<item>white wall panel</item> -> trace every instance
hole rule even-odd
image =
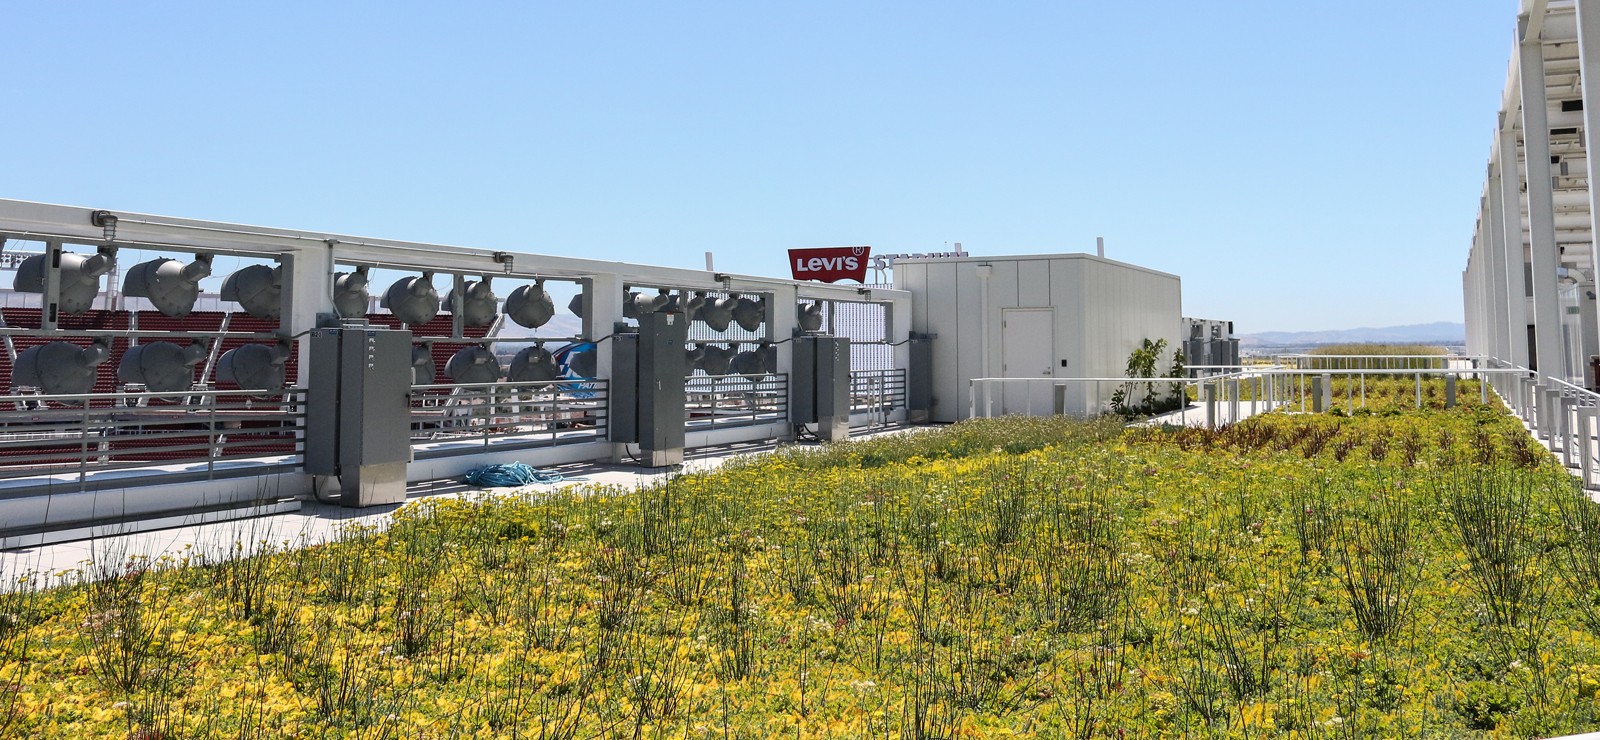
[[[1051,370],[1054,377],[1122,377],[1128,355],[1146,338],[1168,340],[1167,358],[1179,343],[1181,327],[1181,290],[1179,277],[1088,255],[1049,255],[1021,257],[973,257],[965,259],[896,262],[896,287],[910,291],[919,317],[917,330],[938,334],[933,347],[935,404],[931,417],[935,421],[953,421],[967,417],[969,380],[985,376],[983,357],[991,357],[989,377],[1000,377],[999,361],[1004,308],[1055,307],[1054,341],[1056,354]],[[1095,410],[1116,389],[1113,382],[1099,386],[1078,385],[1068,397],[1068,412]],[[979,304],[983,289],[977,268],[990,264],[987,313]],[[987,314],[987,347],[982,327]]]
[[[1018,296],[1019,305],[1026,307],[1046,307],[1051,305],[1051,260],[1025,260],[1017,262]]]

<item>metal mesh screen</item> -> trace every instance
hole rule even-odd
[[[851,340],[851,371],[886,370],[894,368],[894,356],[893,347],[889,345],[889,312],[886,304],[842,301],[823,301],[823,330],[833,335],[846,337]]]

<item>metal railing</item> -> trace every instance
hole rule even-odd
[[[1283,369],[1269,371],[1288,378],[1287,392],[1282,399],[1282,405],[1295,412],[1323,412],[1337,409],[1352,413],[1359,409],[1371,408],[1375,403],[1418,409],[1435,405],[1444,408],[1453,408],[1469,394],[1477,396],[1480,403],[1490,403],[1490,377],[1515,374],[1512,370],[1477,367],[1394,369],[1303,370]],[[1429,382],[1442,379],[1442,386]]]
[[[1459,369],[1465,367],[1474,367],[1487,358],[1443,354],[1435,355],[1342,355],[1287,354],[1274,357],[1275,365],[1297,370],[1385,370],[1406,371],[1424,369]]]
[[[1158,421],[1177,424],[1214,426],[1237,421],[1273,408],[1271,399],[1280,397],[1282,392],[1271,385],[1279,380],[1256,369],[1200,377],[1156,378],[977,378],[969,382],[969,416],[982,419],[1004,414],[1095,416],[1119,412],[1116,401],[1119,391],[1123,406],[1133,415],[1151,416]],[[1146,407],[1147,399],[1154,400],[1154,408]]]
[[[1492,358],[1457,356],[1425,356],[1428,367],[1406,367],[1383,357],[1339,369],[1277,366],[1250,368],[1240,372],[1197,379],[1061,378],[975,378],[970,387],[970,416],[979,417],[1007,413],[1075,413],[1090,415],[1111,412],[1105,389],[1119,387],[1130,395],[1149,384],[1182,383],[1186,406],[1145,421],[1218,426],[1268,411],[1291,413],[1353,412],[1377,406],[1448,409],[1473,399],[1486,406],[1496,397],[1528,426],[1530,434],[1546,445],[1587,489],[1600,488],[1600,393],[1561,379],[1540,377],[1535,371]],[[1074,388],[1089,401],[1074,409],[1067,403]],[[1024,395],[1013,398],[1006,395],[1019,387]]]
[[[867,414],[872,425],[887,424],[891,413],[906,406],[907,398],[907,378],[905,369],[851,371],[849,381],[850,409],[852,414]]]
[[[1490,383],[1504,402],[1527,426],[1531,434],[1561,458],[1563,464],[1580,479],[1586,490],[1600,487],[1600,449],[1597,445],[1597,437],[1600,433],[1600,393],[1557,378],[1541,378],[1536,371],[1492,358],[1488,361]]]
[[[1151,421],[1177,424],[1214,426],[1237,422],[1249,416],[1274,410],[1315,413],[1340,409],[1350,412],[1369,407],[1381,399],[1372,393],[1381,387],[1384,392],[1381,402],[1388,405],[1452,407],[1472,393],[1482,403],[1489,403],[1491,382],[1507,385],[1530,374],[1525,369],[1488,367],[1482,359],[1451,356],[1431,368],[1306,369],[1281,366],[1252,367],[1229,373],[1193,378],[987,378],[972,380],[969,399],[971,416],[984,417],[1007,413],[1041,413],[1092,416],[1120,411],[1112,395],[1120,391],[1123,409],[1131,415],[1153,416]],[[1600,410],[1600,401],[1589,404],[1590,392],[1565,383],[1564,392],[1575,408],[1592,405]],[[1157,408],[1140,408],[1149,396],[1147,389],[1155,389]],[[1398,381],[1405,386],[1404,399],[1400,398]],[[1172,408],[1180,395],[1184,402],[1181,408]],[[1525,390],[1520,393],[1531,400],[1532,391]],[[1443,380],[1442,388],[1430,380]]]
[[[219,462],[247,458],[261,458],[297,465],[302,448],[300,440],[305,427],[305,390],[296,388],[258,397],[236,390],[193,390],[180,393],[125,392],[60,395],[9,395],[0,397],[0,479],[51,478],[53,484],[83,484],[91,474],[112,471],[162,468],[166,472],[213,474]]]
[[[423,385],[412,386],[411,431],[412,444],[419,459],[472,452],[493,446],[543,446],[604,440],[607,435],[607,380],[584,380],[535,383],[513,382]]]
[[[788,415],[788,374],[777,373],[762,376],[728,375],[693,375],[686,377],[686,427],[695,430],[787,421]]]

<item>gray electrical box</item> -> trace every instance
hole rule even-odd
[[[356,507],[398,503],[405,499],[407,465],[411,459],[410,432],[410,405],[412,336],[410,331],[372,328],[362,325],[346,325],[339,328],[318,329],[311,332],[304,462],[308,474],[339,477],[340,504]]]
[[[850,411],[850,343],[847,337],[821,336],[798,336],[794,341],[790,407],[791,421],[796,424],[817,424],[817,437],[827,441],[848,439]]]
[[[638,333],[617,333],[612,340],[612,376],[608,393],[609,400],[608,423],[611,441],[615,443],[638,443],[640,450],[639,461],[649,468],[682,463],[685,443],[686,402],[685,379],[688,371],[685,353],[689,317],[680,314],[653,312],[639,315]]]

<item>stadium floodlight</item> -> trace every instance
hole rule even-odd
[[[270,267],[264,264],[248,265],[230,274],[222,284],[220,294],[221,300],[237,302],[250,315],[260,318],[278,318],[281,312],[282,266]]]
[[[390,285],[384,295],[381,305],[386,308],[403,323],[407,325],[425,324],[437,317],[440,312],[440,301],[438,293],[432,283],[433,271],[424,271],[421,275],[403,278]]]
[[[524,349],[514,356],[508,371],[508,380],[519,382],[546,382],[555,380],[560,377],[560,370],[552,354],[542,346],[536,345]]]
[[[117,376],[119,381],[143,385],[148,392],[178,392],[192,389],[194,382],[195,367],[207,357],[207,346],[198,340],[184,346],[162,340],[130,347],[123,354],[119,364]]]
[[[629,293],[634,307],[634,316],[662,311],[676,312],[674,297],[667,288],[660,288],[655,296],[647,296],[637,293]]]
[[[584,318],[584,297],[582,292],[573,296],[568,305],[569,311],[579,318]]]
[[[718,376],[728,374],[731,362],[735,354],[735,349],[731,347],[720,347],[716,345],[708,344],[701,346],[701,355],[697,365],[708,375]]]
[[[435,383],[437,368],[429,343],[424,343],[419,345],[413,345],[411,355],[411,362],[413,374],[413,385],[429,385]]]
[[[754,332],[759,329],[765,318],[765,297],[754,300],[741,296],[732,311],[734,321],[745,331]]]
[[[366,315],[370,303],[369,266],[359,266],[352,272],[335,274],[333,300],[337,313],[344,318],[360,318]]]
[[[753,349],[741,352],[734,356],[731,363],[732,371],[753,380],[759,380],[768,375],[776,374],[776,349],[770,342],[764,341]]]
[[[100,291],[99,278],[111,269],[110,253],[101,252],[89,257],[69,252],[60,252],[58,310],[62,313],[73,315],[81,314],[89,310]],[[16,291],[42,294],[44,290],[47,252],[27,258],[18,266],[13,286]]]
[[[725,332],[733,319],[733,312],[738,303],[738,299],[735,295],[722,298],[714,299],[708,298],[700,306],[696,318],[716,332]]]
[[[247,344],[224,353],[217,362],[216,375],[220,381],[231,383],[245,390],[275,392],[284,388],[285,366],[291,352],[285,344]]]
[[[704,355],[704,346],[697,344],[688,344],[685,351],[686,367],[692,370],[697,367]]]
[[[201,280],[211,275],[213,255],[197,254],[193,262],[186,264],[172,258],[159,258],[138,264],[130,268],[122,283],[122,291],[126,296],[147,298],[162,315],[174,317],[188,316],[192,311],[199,295]]]
[[[555,313],[553,299],[544,287],[544,280],[536,280],[534,284],[518,286],[507,298],[505,304],[505,312],[508,318],[525,328],[536,329],[551,321]],[[581,311],[581,296],[577,296],[578,307]]]
[[[465,281],[462,285],[462,299],[463,325],[470,327],[483,327],[492,325],[498,314],[498,297],[493,293],[490,276],[485,275],[480,281]],[[453,288],[445,299],[445,307],[453,312],[455,304],[455,292]]]
[[[98,366],[110,359],[110,338],[101,338],[86,346],[60,341],[55,341],[25,349],[17,356],[12,375],[12,387],[32,387],[46,394],[85,394],[92,390],[98,375]]]
[[[492,383],[500,380],[502,373],[501,365],[492,351],[487,347],[480,345],[472,345],[463,348],[455,353],[446,364],[445,373],[453,382],[459,384]]]
[[[823,323],[822,302],[818,300],[809,304],[801,303],[797,304],[797,322],[801,330],[805,332],[820,332]]]

